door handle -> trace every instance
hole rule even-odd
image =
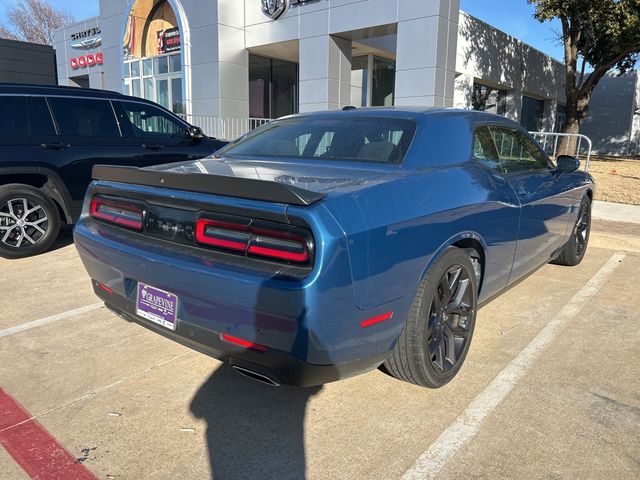
[[[142,145],[143,148],[153,150],[158,150],[163,148],[165,146],[158,144],[146,144]]]
[[[45,144],[41,144],[41,148],[48,150],[63,150],[70,147],[70,145],[69,144],[57,143],[43,143]]]

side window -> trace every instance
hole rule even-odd
[[[56,131],[54,125],[48,106],[44,97],[29,97],[29,115],[32,135],[56,135]]]
[[[143,103],[127,102],[121,102],[121,103],[137,137],[171,137],[173,138],[185,136],[187,127],[165,112],[155,107]]]
[[[530,171],[545,170],[550,168],[549,162],[545,156],[526,135],[519,131],[514,129],[501,127],[489,127],[496,146],[502,167],[505,173],[513,173]]]
[[[59,97],[50,97],[49,101],[59,128],[60,135],[67,136],[98,137],[121,137],[111,105],[107,100],[97,100],[81,98]]]
[[[25,96],[0,96],[0,135],[6,136],[21,135],[29,135],[29,128],[27,112],[27,100]]]
[[[474,133],[473,144],[473,159],[477,162],[497,171],[502,171],[500,161],[494,140],[488,127],[484,126],[476,129]]]

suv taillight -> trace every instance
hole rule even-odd
[[[248,256],[287,262],[300,265],[310,265],[312,258],[313,242],[310,232],[303,228],[266,222],[256,221],[249,219],[244,220],[213,218],[200,218],[196,220],[195,239],[200,244],[222,250],[231,251],[244,254]]]
[[[91,216],[106,222],[136,230],[142,230],[143,226],[144,210],[142,206],[115,199],[96,196],[92,198],[90,208]]]

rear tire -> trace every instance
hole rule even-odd
[[[49,249],[55,241],[58,235],[60,227],[60,218],[58,209],[51,199],[35,188],[27,185],[17,184],[8,184],[0,187],[0,256],[11,259],[23,258],[39,254]]]
[[[453,379],[460,369],[466,357],[474,331],[477,308],[477,281],[473,263],[465,251],[451,246],[442,255],[429,269],[419,287],[405,326],[393,350],[384,364],[384,368],[393,376],[403,381],[430,388],[440,388]]]
[[[587,249],[589,240],[591,224],[591,202],[588,197],[584,197],[581,204],[577,222],[574,224],[571,236],[568,242],[563,249],[560,255],[550,263],[566,266],[577,266],[583,259]]]

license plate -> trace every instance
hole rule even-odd
[[[178,297],[174,294],[139,282],[137,289],[136,313],[141,317],[158,324],[168,329],[175,330],[176,326],[178,303]]]

